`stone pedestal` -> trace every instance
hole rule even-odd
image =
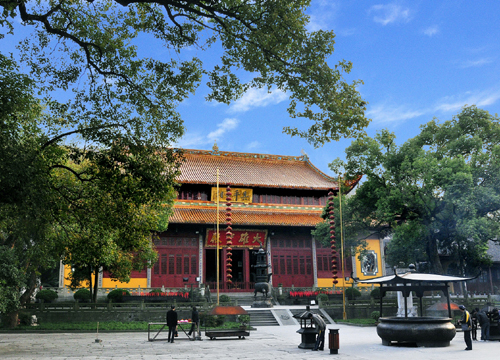
[[[254,301],[252,305],[250,306],[253,308],[272,308],[273,306],[270,300],[264,300],[260,301]]]

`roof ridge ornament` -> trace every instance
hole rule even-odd
[[[219,149],[217,145],[216,140],[214,140],[214,144],[212,148],[213,151],[212,154],[219,154]]]

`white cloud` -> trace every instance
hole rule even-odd
[[[260,147],[261,145],[262,144],[258,141],[254,141],[250,143],[246,146],[247,151],[250,151]]]
[[[437,25],[432,25],[434,26],[430,26],[423,30],[423,33],[428,36],[431,37],[439,33],[439,29]]]
[[[205,136],[199,134],[187,133],[173,145],[175,147],[187,149],[199,148],[210,143],[210,139],[209,141]]]
[[[217,124],[217,129],[211,132],[207,135],[207,137],[210,141],[214,141],[221,138],[225,133],[236,128],[239,122],[239,120],[234,118],[225,118],[222,123]]]
[[[257,89],[251,88],[239,99],[228,109],[230,113],[244,112],[248,111],[252,108],[257,107],[262,107],[274,104],[277,104],[287,99],[289,97],[285,93],[279,90],[275,90],[269,93],[266,89]]]
[[[366,112],[366,116],[372,119],[375,124],[400,123],[425,115],[430,117],[439,115],[436,113],[454,114],[458,113],[465,105],[475,105],[479,107],[485,107],[497,103],[500,99],[500,88],[496,89],[491,89],[444,97],[433,106],[426,108],[418,108],[406,105],[397,105],[385,103],[373,106]]]
[[[479,67],[484,65],[492,63],[494,60],[491,58],[480,58],[482,59],[463,61],[460,65],[461,69],[462,68]]]
[[[372,6],[369,10],[369,14],[374,14],[373,20],[377,23],[379,23],[385,26],[392,23],[403,22],[408,22],[410,19],[410,10],[399,5],[393,3],[393,4],[380,5],[376,5]]]
[[[366,112],[366,116],[372,119],[376,123],[384,123],[403,122],[407,120],[415,118],[425,114],[425,111],[411,109],[406,106],[402,105],[395,106],[386,104],[381,104],[371,108],[371,109]]]
[[[500,100],[500,89],[487,90],[478,92],[469,92],[465,94],[452,97],[446,97],[441,100],[434,108],[435,110],[445,112],[455,112],[460,110],[463,106],[468,105],[475,105],[479,107],[488,106],[493,104]]]
[[[311,7],[309,9],[310,13],[308,14],[310,18],[309,22],[306,26],[307,30],[310,31],[327,30],[331,28],[332,22],[337,16],[339,12],[340,5],[334,1],[330,0],[315,0]]]
[[[217,129],[211,132],[207,135],[202,135],[199,133],[193,133],[187,132],[179,141],[174,144],[175,147],[186,148],[203,148],[204,146],[214,144],[215,141],[222,139],[225,134],[226,133],[238,127],[239,120],[234,118],[226,118],[220,123],[216,125]]]

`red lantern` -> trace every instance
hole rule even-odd
[[[227,204],[226,213],[226,221],[227,229],[226,227],[227,250],[226,257],[227,255],[226,264],[226,277],[227,283],[232,283],[232,247],[231,249],[233,236],[231,224],[232,226],[231,197],[232,194],[229,184],[226,189],[226,206]]]

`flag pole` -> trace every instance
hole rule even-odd
[[[219,305],[219,170],[217,167],[216,180],[217,197],[216,208],[216,235],[217,243],[216,248],[217,276],[217,305]]]
[[[346,284],[345,281],[345,270],[344,265],[345,261],[344,256],[344,242],[343,229],[342,208],[342,187],[341,178],[339,174],[339,201],[340,223],[340,230],[341,242],[341,264],[342,268],[343,284],[344,285],[343,290],[343,319],[346,320],[347,318],[346,314],[345,297]]]

